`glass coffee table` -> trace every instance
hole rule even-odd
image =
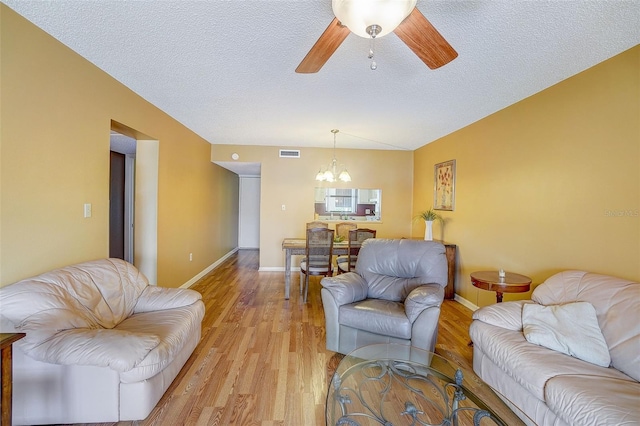
[[[495,425],[512,426],[524,424],[490,387],[471,371],[466,370],[438,355],[421,349],[399,344],[378,344],[358,348],[343,358],[333,376],[328,390],[326,408],[326,425],[364,426],[369,425]]]

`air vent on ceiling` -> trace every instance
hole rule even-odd
[[[280,149],[279,152],[279,157],[292,158],[300,158],[300,150],[286,150]]]

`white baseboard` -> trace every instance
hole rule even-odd
[[[235,248],[222,257],[199,273],[184,284],[179,287],[182,288],[189,288],[204,276],[218,266],[228,258],[239,250]]]
[[[465,299],[457,294],[454,295],[454,300],[473,311],[475,311],[480,308],[479,307],[471,302]]]
[[[285,267],[259,267],[259,272],[283,272],[285,271]]]

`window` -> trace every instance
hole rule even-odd
[[[381,190],[377,189],[332,188],[315,188],[315,205],[314,210],[319,219],[328,220],[350,220],[373,221],[379,221],[381,217]]]

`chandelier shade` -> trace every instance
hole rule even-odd
[[[344,165],[339,165],[335,155],[336,143],[336,134],[340,131],[337,129],[330,130],[334,136],[333,157],[331,161],[326,168],[322,167],[320,169],[316,175],[315,179],[318,181],[335,182],[339,180],[343,182],[351,182],[351,177]]]
[[[352,32],[360,37],[371,38],[370,28],[375,25],[380,30],[375,37],[381,37],[395,30],[398,26],[412,11],[415,7],[417,0],[332,0],[332,9],[337,19]]]

